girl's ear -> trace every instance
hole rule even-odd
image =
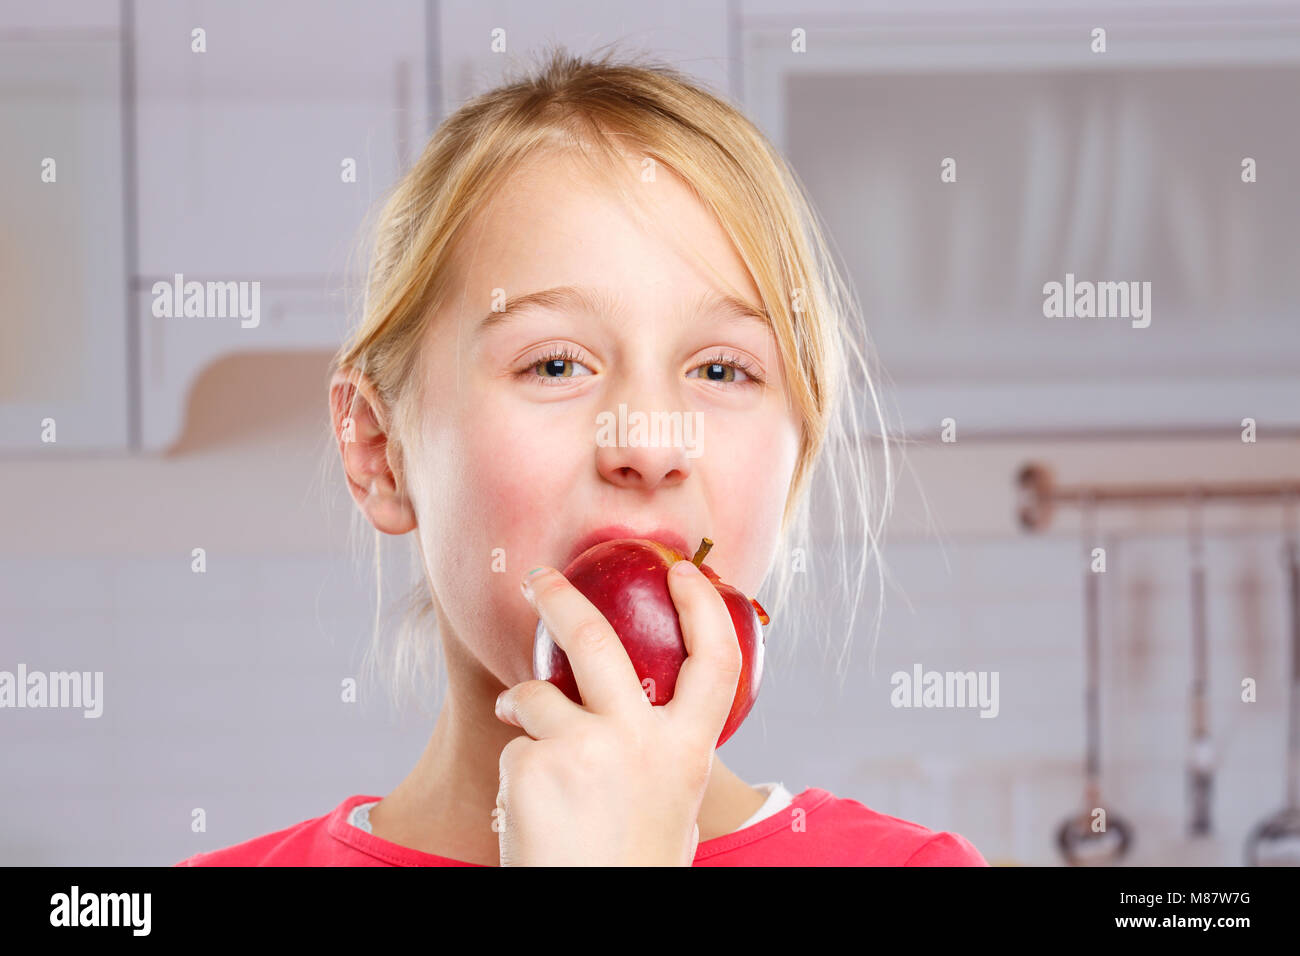
[[[390,442],[390,427],[384,405],[370,381],[361,373],[353,369],[342,369],[334,373],[329,388],[331,424],[339,449],[349,490],[354,500],[373,526],[381,532],[396,535],[407,533],[416,527],[416,516],[401,479],[401,468],[394,469],[389,458],[398,456],[396,442]]]

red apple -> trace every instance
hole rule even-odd
[[[564,577],[604,615],[622,642],[653,705],[663,705],[673,698],[677,675],[688,654],[667,579],[668,568],[687,557],[673,548],[651,539],[625,538],[601,542],[582,552],[563,570]],[[770,621],[761,606],[721,580],[715,572],[701,561],[713,543],[706,538],[692,559],[725,600],[742,653],[743,667],[731,708],[715,747],[725,743],[751,711],[760,686],[765,639],[761,627]],[[582,702],[568,658],[539,619],[534,643],[534,678],[552,682],[577,704]]]

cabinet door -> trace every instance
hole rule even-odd
[[[124,449],[128,443],[127,354],[120,52],[116,31],[22,29],[0,38],[0,275],[0,451],[18,453]]]
[[[142,436],[145,449],[164,449],[179,436],[189,389],[204,367],[231,351],[333,350],[341,343],[365,266],[362,221],[421,149],[435,120],[428,112],[425,4],[395,1],[379,2],[175,3],[149,0],[137,4],[132,38],[136,61],[139,264],[133,283],[141,349]],[[259,312],[256,324],[233,317],[156,316],[154,289],[161,283],[174,285],[178,274],[188,282],[257,284]],[[346,174],[345,163],[355,164],[355,179]]]
[[[1300,156],[1294,91],[1300,87],[1300,17],[1150,23],[1115,10],[1108,53],[1093,53],[1087,19],[1051,23],[1030,10],[996,26],[977,14],[893,22],[863,17],[820,20],[807,34],[806,52],[792,51],[791,24],[759,22],[745,30],[746,106],[792,162],[819,210],[858,292],[873,346],[891,380],[885,395],[907,433],[933,433],[950,416],[967,435],[1201,430],[1234,436],[1248,417],[1273,430],[1300,428],[1300,326],[1294,319],[1300,295],[1300,193],[1293,183]]]

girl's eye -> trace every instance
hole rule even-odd
[[[557,379],[580,377],[573,369],[582,368],[591,373],[590,369],[578,361],[579,357],[565,348],[543,356],[519,373],[523,376],[534,379],[541,385],[549,385]]]
[[[722,384],[755,385],[763,383],[753,366],[738,355],[728,354],[718,354],[705,363],[692,371],[704,370],[702,378]],[[737,373],[744,377],[737,380]]]

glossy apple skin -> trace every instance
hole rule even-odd
[[[656,707],[671,701],[679,671],[688,654],[667,579],[668,568],[687,556],[650,539],[616,539],[595,545],[576,557],[562,573],[604,616],[620,638],[640,680]],[[768,616],[734,587],[726,584],[705,564],[700,569],[720,593],[728,609],[742,653],[742,670],[731,709],[714,748],[726,742],[749,714],[756,699],[761,681],[765,641],[762,626]],[[555,642],[540,619],[535,632],[533,677],[553,683],[576,703],[583,703],[566,654]]]

